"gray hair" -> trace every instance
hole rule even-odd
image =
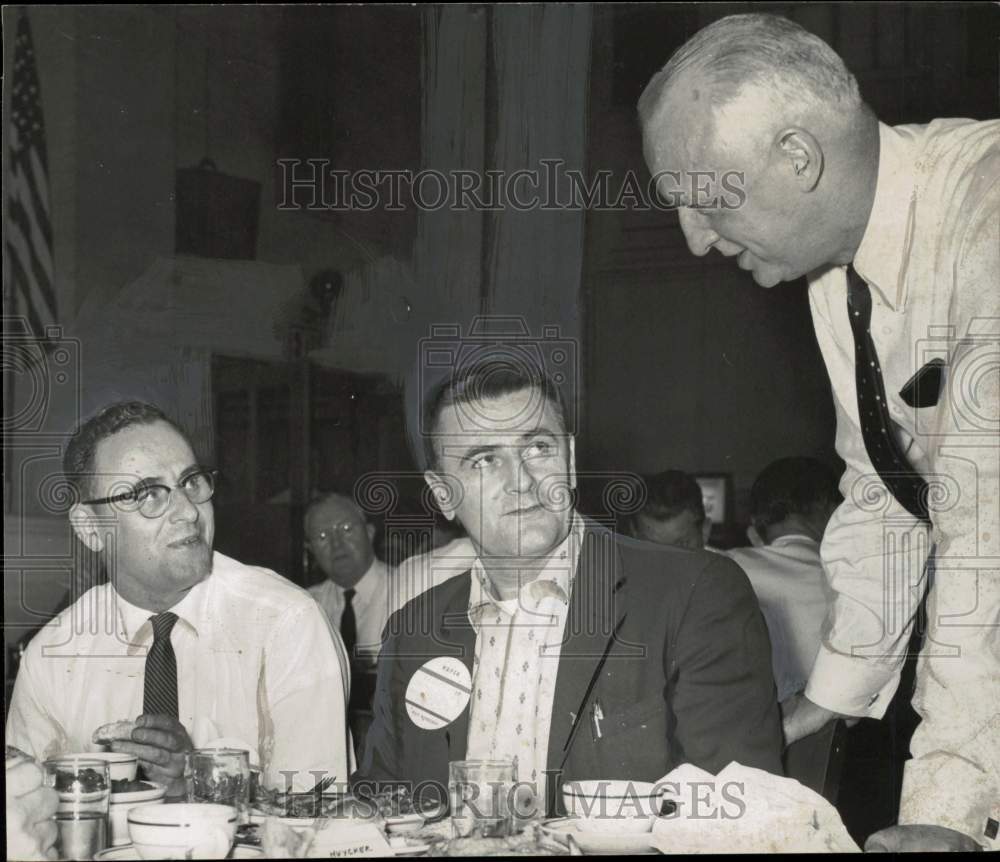
[[[648,122],[671,83],[685,72],[699,73],[714,107],[721,107],[734,100],[746,84],[763,84],[783,103],[814,107],[831,102],[843,107],[861,107],[862,101],[857,82],[838,54],[824,41],[789,19],[771,14],[742,14],[725,17],[703,28],[674,53],[668,62],[650,81],[640,97],[638,108],[641,120]]]

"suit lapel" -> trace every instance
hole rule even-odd
[[[468,668],[471,680],[473,677],[473,661],[475,649],[476,633],[468,617],[468,607],[471,584],[471,577],[468,573],[464,576],[467,586],[453,594],[443,612],[440,632],[441,642],[449,645],[447,654],[454,655]],[[471,697],[466,707],[445,731],[449,761],[464,760],[466,754],[469,719],[471,708]]]
[[[604,658],[610,650],[615,632],[624,618],[625,607],[617,595],[625,582],[621,558],[612,532],[589,525],[586,529],[571,597],[555,689],[547,759],[547,770],[561,770],[572,747],[581,734],[590,733],[584,698],[595,676],[602,671]],[[574,724],[579,725],[574,734]]]

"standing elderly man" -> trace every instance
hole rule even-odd
[[[63,753],[96,750],[98,741],[108,740],[114,750],[135,754],[149,779],[167,785],[170,796],[183,791],[184,753],[192,748],[220,746],[246,749],[263,770],[264,783],[283,790],[289,777],[295,789],[309,789],[324,775],[345,781],[351,764],[345,709],[348,675],[342,644],[309,594],[273,572],[243,564],[213,551],[215,472],[199,463],[185,434],[156,407],[134,401],[111,405],[82,425],[67,446],[63,469],[80,496],[69,515],[76,536],[89,550],[102,555],[109,582],[93,587],[31,640],[18,671],[6,728],[7,743],[42,759]],[[94,732],[115,721],[119,726]]]
[[[679,207],[680,223],[693,254],[703,255],[713,248],[732,258],[764,288],[807,275],[815,330],[831,379],[837,414],[837,450],[848,465],[840,484],[845,498],[827,527],[822,549],[824,567],[835,594],[830,631],[821,648],[804,694],[785,705],[786,739],[808,735],[836,715],[881,717],[896,687],[923,578],[928,543],[936,547],[928,607],[928,629],[913,702],[923,721],[913,738],[897,826],[871,837],[870,849],[929,849],[995,846],[1000,785],[1000,600],[998,508],[998,378],[996,363],[1000,316],[1000,123],[953,119],[893,128],[881,123],[861,98],[856,81],[830,46],[786,19],[765,14],[726,17],[695,34],[649,83],[639,102],[646,160],[663,194]],[[740,172],[739,195],[717,193],[734,188],[734,172]],[[920,557],[912,577],[902,560]],[[892,556],[893,543],[912,552]]]
[[[554,815],[561,805],[559,778],[657,780],[679,764],[692,763],[716,774],[733,760],[780,774],[780,727],[765,626],[748,581],[736,565],[720,556],[623,539],[576,514],[571,501],[575,483],[575,440],[567,430],[567,410],[558,388],[539,371],[486,360],[459,369],[430,396],[425,413],[427,480],[444,515],[463,524],[477,553],[470,570],[421,594],[390,619],[380,659],[374,718],[354,785],[428,781],[444,788],[450,760],[515,760],[519,780],[534,789],[539,809]]]

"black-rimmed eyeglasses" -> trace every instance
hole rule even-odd
[[[151,519],[162,516],[168,509],[173,488],[162,484],[141,482],[135,486],[121,493],[104,498],[81,501],[87,505],[106,504],[113,504],[122,511],[138,511],[141,515]],[[181,490],[192,504],[198,504],[206,502],[213,497],[218,472],[217,468],[199,467],[184,475],[175,487]]]

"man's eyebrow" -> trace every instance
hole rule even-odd
[[[486,453],[490,453],[511,444],[504,442],[473,445],[467,449],[459,451],[451,451],[445,450],[444,455],[464,460]],[[511,443],[520,444],[539,436],[559,437],[559,433],[541,425],[540,427],[517,433],[511,432]]]
[[[464,450],[448,452],[447,449],[444,454],[460,460],[467,460],[482,454],[493,452],[502,447],[502,444],[485,444],[481,445],[476,445]]]
[[[149,476],[140,478],[135,487],[145,487],[160,484],[165,484],[165,479],[161,476]]]

